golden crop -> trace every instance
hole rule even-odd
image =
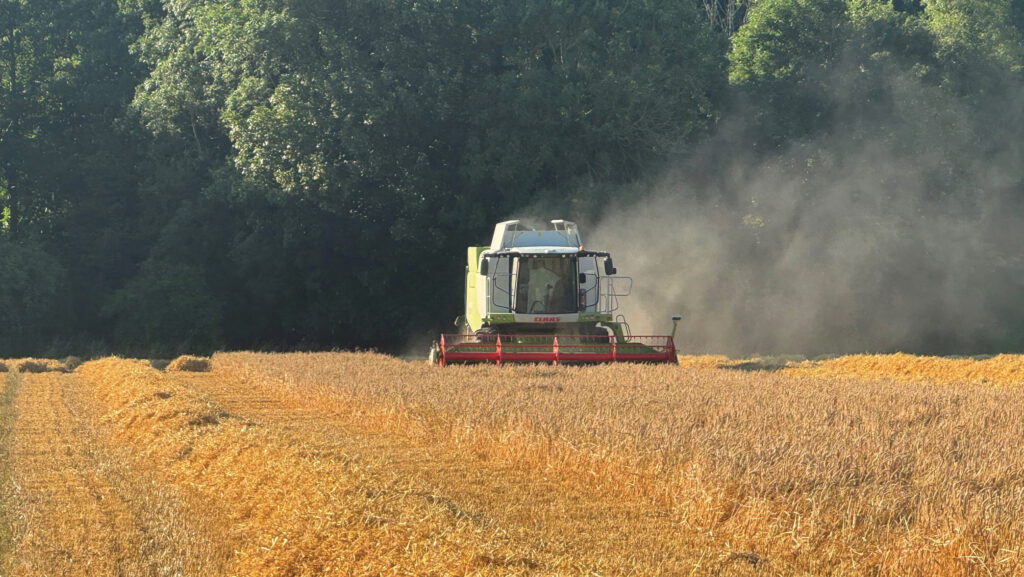
[[[923,382],[952,385],[970,385],[1024,386],[1024,355],[1000,355],[983,360],[922,357],[903,354],[887,355],[863,355],[847,356],[819,363],[804,362],[787,369],[788,373],[823,378],[850,377],[865,380],[894,380],[902,383]]]
[[[214,355],[209,372],[161,372],[140,361],[109,359],[87,363],[71,374],[22,375],[14,400],[18,411],[4,440],[15,485],[12,548],[0,547],[0,574],[72,573],[286,575],[1024,575],[1020,544],[1024,539],[1024,390],[1020,357],[1006,355],[983,361],[920,358],[903,355],[846,357],[817,363],[786,363],[758,372],[759,364],[716,357],[683,357],[682,366],[516,367],[434,367],[374,354],[232,354]]]
[[[210,368],[210,360],[207,358],[188,355],[183,355],[173,360],[163,369],[168,372],[182,371],[187,372],[207,372]]]

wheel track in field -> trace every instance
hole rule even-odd
[[[104,446],[78,378],[74,374],[45,373],[21,375],[21,382],[13,399],[14,420],[10,423],[9,454],[13,490],[10,499],[13,530],[11,575],[167,575],[194,574],[202,567],[190,562],[196,556],[180,550],[174,540],[182,532],[197,532],[197,527],[183,527],[172,497],[151,486],[143,472],[133,471],[115,447]]]
[[[420,493],[425,501],[456,516],[492,528],[498,528],[525,549],[539,553],[534,559],[518,559],[515,574],[545,574],[552,569],[543,560],[577,559],[569,574],[629,574],[634,567],[660,567],[658,574],[689,574],[695,563],[715,545],[690,531],[682,530],[671,514],[643,499],[602,501],[599,496],[579,492],[542,473],[519,470],[511,463],[479,460],[470,450],[453,450],[452,446],[413,441],[405,434],[391,434],[378,426],[362,427],[359,417],[331,405],[317,406],[264,382],[252,382],[239,375],[215,371],[208,373],[166,373],[179,384],[212,401],[232,415],[283,433],[311,454],[349,457],[377,470],[375,484],[365,489],[374,493],[382,487],[404,486]],[[557,542],[537,539],[538,529],[549,522],[572,527],[578,530],[561,534]],[[509,563],[496,558],[493,563]]]

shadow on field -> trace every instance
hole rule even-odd
[[[785,368],[785,363],[780,364],[772,362],[767,362],[758,360],[729,364],[721,364],[716,368],[747,372],[755,372],[759,371],[774,372]]]
[[[784,356],[757,357],[752,359],[735,362],[731,361],[719,364],[716,368],[746,372],[756,372],[760,371],[769,372],[773,372],[781,370],[793,363],[798,363],[807,361],[806,357],[799,355],[782,355]]]

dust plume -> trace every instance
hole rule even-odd
[[[988,131],[990,124],[937,90],[900,78],[889,85],[885,109],[838,114],[827,135],[768,154],[752,151],[744,127],[728,127],[688,161],[668,171],[641,192],[604,209],[597,226],[581,229],[587,245],[613,252],[620,273],[634,277],[633,294],[622,302],[635,334],[662,334],[669,328],[671,314],[682,313],[677,342],[681,351],[738,354],[806,354],[896,351],[942,354],[995,352],[1024,346],[1024,315],[1019,304],[1024,293],[1024,264],[1021,259],[1022,203],[1021,145],[1017,130]],[[1020,109],[1020,99],[991,103],[1009,110]]]

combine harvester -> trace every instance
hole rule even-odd
[[[576,223],[562,220],[551,220],[551,229],[526,229],[517,219],[496,224],[491,246],[468,247],[465,313],[455,321],[460,334],[444,334],[430,349],[430,362],[438,364],[490,362],[498,364],[514,362],[565,364],[586,364],[616,362],[678,363],[673,338],[679,317],[673,317],[673,336],[633,336],[622,314],[614,316],[619,307],[619,299],[631,294],[632,278],[617,275],[610,253],[585,250]]]

